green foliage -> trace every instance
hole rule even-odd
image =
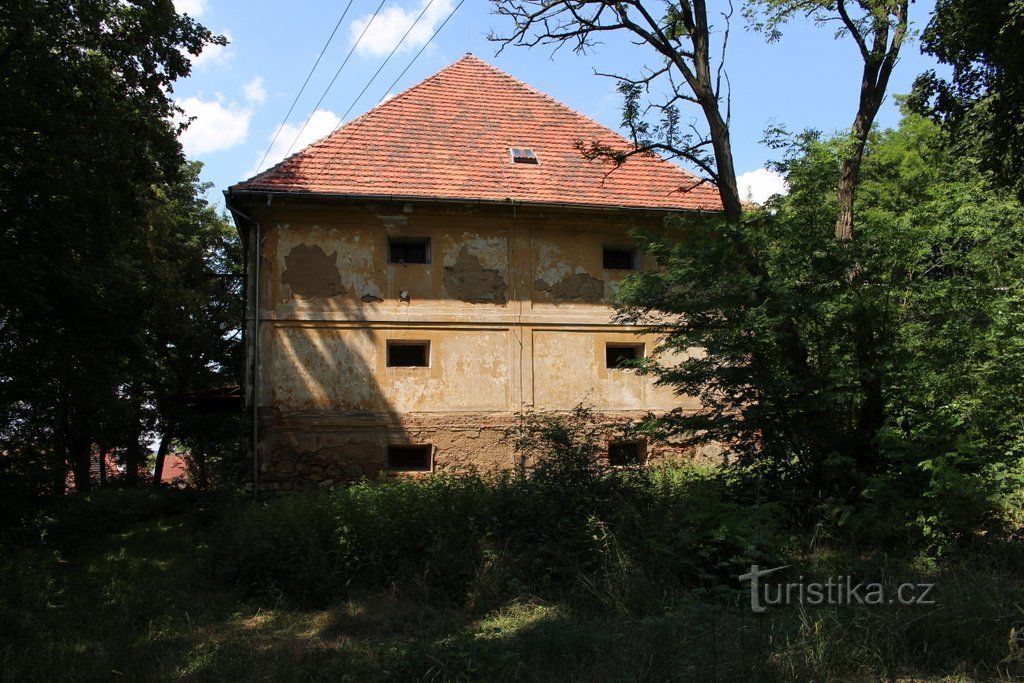
[[[662,268],[630,278],[620,291],[621,317],[663,334],[662,359],[643,368],[680,392],[702,399],[702,411],[670,415],[660,426],[693,442],[721,442],[752,473],[765,479],[799,513],[879,539],[877,520],[885,518],[888,531],[938,550],[967,541],[982,532],[1007,534],[1020,526],[1013,506],[1020,496],[1019,462],[1024,439],[1020,301],[1024,279],[1024,208],[1010,197],[987,188],[969,159],[955,157],[938,127],[909,115],[898,129],[873,136],[865,158],[857,209],[861,231],[851,243],[836,242],[831,234],[837,208],[833,190],[844,145],[805,134],[783,167],[792,191],[733,226],[691,219],[671,219],[666,234],[640,236]],[[859,527],[849,521],[860,510]]]
[[[722,470],[687,467],[658,470],[619,471],[593,466],[599,431],[584,408],[567,416],[538,415],[526,421],[516,437],[535,456],[533,476],[485,476],[469,473],[362,483],[320,494],[274,500],[260,507],[239,510],[217,535],[214,566],[221,575],[247,588],[281,594],[304,603],[323,604],[353,589],[382,588],[480,606],[494,603],[523,592],[545,596],[585,595],[620,610],[660,610],[652,586],[720,586],[733,580],[740,568],[768,558],[777,532],[777,508],[756,502],[740,480]]]
[[[209,44],[226,42],[189,18],[176,13],[171,0],[73,0],[66,2],[12,1],[0,7],[0,452],[4,458],[0,477],[43,480],[51,495],[62,495],[69,466],[80,489],[89,488],[89,457],[95,448],[117,449],[125,461],[128,479],[135,480],[154,421],[155,399],[184,384],[197,389],[210,381],[210,367],[232,367],[236,353],[226,335],[237,312],[237,286],[225,287],[209,274],[235,260],[228,223],[204,202],[196,165],[185,165],[173,118],[180,113],[170,97],[175,80],[189,74],[190,59]]]
[[[136,376],[141,393],[149,405],[157,406],[156,414],[145,415],[151,425],[155,418],[163,438],[171,439],[190,456],[192,480],[201,487],[241,481],[238,455],[241,415],[232,413],[207,415],[190,412],[180,398],[190,392],[239,384],[241,363],[240,322],[244,318],[242,288],[242,253],[237,234],[227,218],[204,199],[211,186],[199,180],[201,165],[193,162],[182,169],[184,180],[158,189],[151,215],[149,255],[150,277],[145,284],[150,303],[143,321],[145,328],[143,362]]]
[[[939,0],[922,37],[922,50],[953,69],[950,78],[941,78],[933,70],[921,75],[915,83],[912,104],[915,110],[926,113],[943,122],[953,134],[953,140],[963,152],[977,155],[999,185],[1017,190],[1018,196],[1024,196],[1024,59],[1020,47],[1024,32],[1024,19],[1019,2],[1012,0]]]
[[[772,608],[766,614],[751,614],[747,588],[734,580],[678,584],[649,580],[642,571],[661,560],[644,557],[646,543],[607,525],[592,524],[603,559],[600,571],[576,572],[556,590],[536,593],[534,580],[498,582],[524,570],[508,563],[531,548],[513,543],[503,555],[492,545],[482,563],[488,575],[475,580],[502,588],[463,603],[431,587],[440,577],[408,589],[407,554],[388,554],[400,590],[368,589],[373,580],[364,575],[336,588],[340,599],[316,600],[317,608],[298,606],[278,593],[244,595],[210,576],[208,560],[222,543],[230,543],[241,507],[226,516],[220,503],[180,496],[178,508],[157,519],[114,519],[116,498],[78,496],[81,528],[104,528],[104,533],[49,537],[46,547],[5,547],[0,555],[0,679],[22,681],[171,680],[494,680],[746,680],[773,681],[876,680],[1016,680],[1024,672],[1019,639],[1020,604],[1024,601],[1020,546],[1009,544],[923,569],[882,555],[866,558],[841,546],[807,555],[779,546],[788,576],[817,580],[848,574],[867,581],[933,583],[937,607],[850,605]],[[379,528],[370,516],[385,511],[429,512],[434,523],[445,518],[451,496],[472,501],[473,478],[446,485],[448,499],[416,482],[401,481],[403,503],[387,484],[366,487],[348,503],[365,507],[366,519],[347,506],[345,516],[356,515],[369,543]],[[744,500],[743,488],[720,472],[689,468],[664,473],[667,510],[683,504],[687,511],[664,524],[687,526],[695,511],[710,505],[709,517],[724,500]],[[239,500],[249,513],[259,513],[280,547],[298,561],[309,558],[273,526],[273,511],[304,510],[290,525],[301,537],[303,523],[324,519],[333,528],[332,494],[283,499],[264,509]],[[120,502],[142,513],[150,492],[126,491]],[[466,558],[457,547],[443,550],[452,560],[447,571]],[[430,502],[445,507],[434,514],[422,508]],[[649,541],[666,533],[658,528]],[[218,522],[211,534],[210,515]],[[548,566],[558,559],[542,556]]]
[[[608,437],[617,430],[615,425],[599,424],[591,408],[580,404],[567,414],[527,412],[519,415],[519,423],[506,434],[506,439],[511,442],[524,463],[533,462],[532,475],[535,481],[563,495],[585,494],[591,492],[605,470],[599,459],[601,437]]]

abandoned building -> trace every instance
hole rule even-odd
[[[517,457],[501,437],[520,410],[563,411],[585,402],[605,417],[624,418],[696,404],[619,365],[622,360],[650,354],[657,342],[613,321],[609,300],[626,274],[653,265],[630,241],[631,228],[658,228],[667,213],[720,211],[718,191],[672,163],[653,156],[636,156],[618,168],[606,161],[585,159],[577,145],[595,142],[626,150],[629,144],[623,137],[470,54],[265,172],[230,188],[225,195],[247,249],[248,298],[246,402],[253,416],[252,433],[260,490],[302,489],[389,471],[435,471],[468,465],[483,469],[513,467]],[[613,442],[608,445],[611,463],[637,463],[647,456],[643,442]]]

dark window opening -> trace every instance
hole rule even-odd
[[[402,238],[389,240],[389,262],[403,264],[430,264],[430,242],[429,238]]]
[[[644,464],[646,453],[646,444],[642,441],[611,441],[608,447],[608,459],[609,465],[618,467],[629,466],[636,466]]]
[[[606,368],[619,368],[628,367],[629,362],[644,358],[644,344],[608,344],[606,347]]]
[[[605,247],[603,251],[603,269],[630,270],[638,270],[640,266],[640,261],[638,252],[634,249],[616,248]]]
[[[522,164],[539,164],[539,159],[533,151],[532,149],[522,148],[510,148],[513,163]]]
[[[429,363],[429,342],[423,341],[387,341],[387,367],[427,367]]]
[[[431,471],[431,445],[427,445],[388,445],[387,450],[387,466],[389,470],[406,471]]]

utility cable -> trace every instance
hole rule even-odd
[[[385,91],[376,104],[369,110],[368,114],[383,102],[388,93],[408,71],[463,4],[466,0],[461,0],[453,9],[398,76]],[[341,143],[325,164],[321,168],[310,183],[314,183],[327,168],[331,165],[338,154],[355,132],[355,127]],[[370,86],[383,67],[382,65],[366,85],[346,112],[346,116],[351,110]],[[399,43],[399,46],[412,30],[411,26]],[[342,122],[331,132],[331,136],[341,127]],[[389,59],[397,51],[398,45],[387,58]],[[420,16],[426,11],[425,7]]]
[[[288,111],[281,123],[277,128],[271,142],[257,166],[257,173],[259,172],[287,122],[316,69],[351,7],[354,0],[350,0],[323,47],[313,66],[307,75],[305,80],[290,106]]]
[[[377,17],[381,9],[387,0],[382,0],[367,23],[346,56],[303,124],[285,154],[285,158],[287,158],[296,144],[315,113],[336,81],[341,72],[361,42],[369,27]]]

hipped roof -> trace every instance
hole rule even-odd
[[[470,54],[384,103],[264,172],[231,188],[230,192],[247,191],[286,193],[534,203],[664,210],[721,211],[719,190],[680,167],[657,156],[634,156],[618,167],[608,160],[586,160],[577,147],[577,141],[606,145],[619,150],[629,150],[631,142],[615,132]],[[510,148],[533,149],[539,161],[538,165],[513,163]]]

